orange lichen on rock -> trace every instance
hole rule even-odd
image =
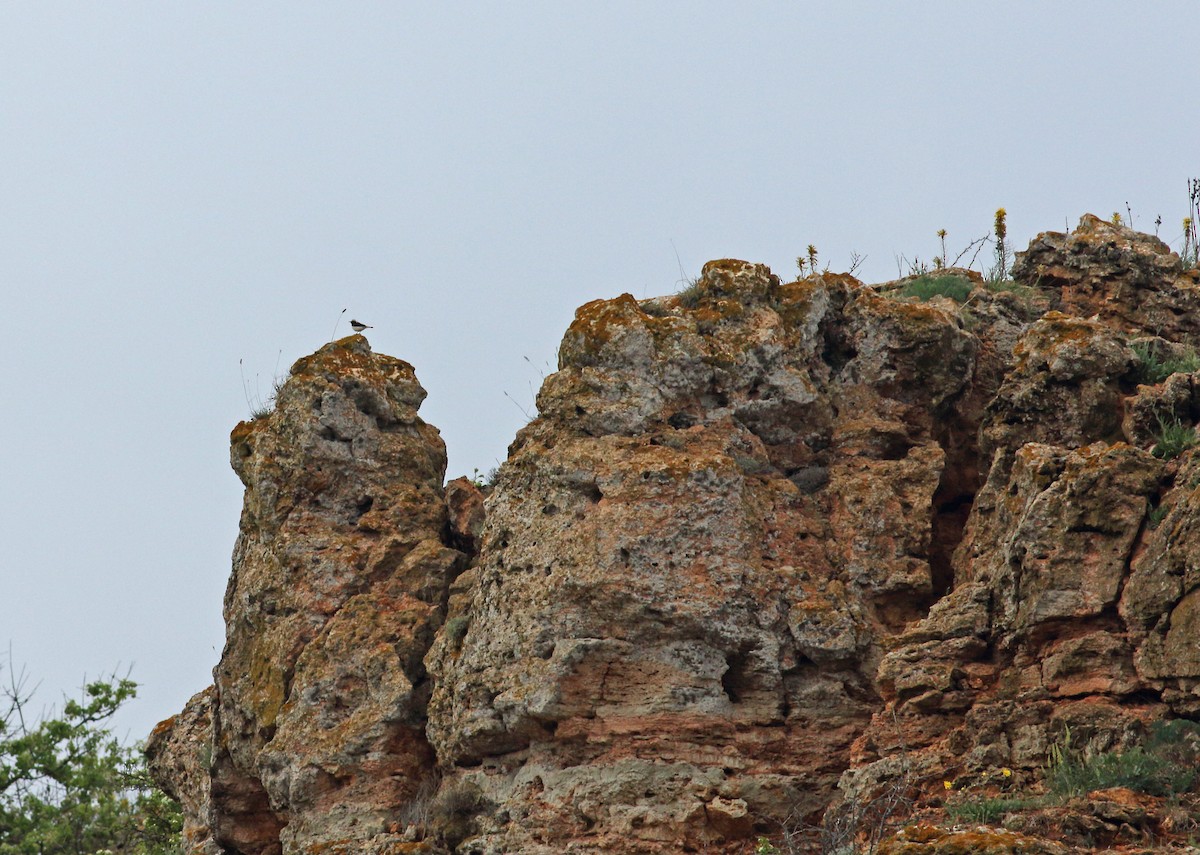
[[[1131,749],[1154,720],[1200,716],[1200,456],[1184,441],[1171,461],[1154,456],[1164,424],[1200,422],[1200,388],[1187,371],[1143,385],[1147,346],[1176,358],[1200,345],[1200,280],[1156,240],[1088,216],[1074,233],[1039,235],[998,290],[971,271],[968,301],[903,299],[904,281],[871,287],[846,274],[817,273],[785,284],[762,264],[717,259],[681,294],[638,301],[628,294],[580,307],[537,398],[538,416],[520,430],[492,484],[442,483],[446,456],[437,431],[416,416],[424,394],[407,362],[373,354],[362,336],[344,338],[297,362],[270,415],[233,429],[230,461],[247,489],[225,609],[229,634],[212,690],[152,734],[153,771],[185,804],[190,851],[278,855],[325,852],[746,853],[757,837],[895,806],[888,823],[943,816],[950,806],[1036,784],[1064,739],[1092,754]],[[1132,833],[1171,833],[1162,810],[1129,793],[1108,789],[1083,804],[1012,812],[1005,827],[861,827],[883,853],[1060,853]]]

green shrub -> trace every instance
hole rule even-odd
[[[973,288],[971,281],[961,276],[951,274],[947,275],[922,275],[908,282],[897,294],[901,297],[914,297],[924,302],[936,296],[948,297],[960,303],[965,301]]]
[[[1158,419],[1160,429],[1154,446],[1152,450],[1153,455],[1164,460],[1172,460],[1196,444],[1198,439],[1193,426],[1183,424],[1178,418],[1166,419],[1160,415]]]
[[[444,629],[445,636],[450,640],[455,650],[460,647],[469,627],[469,617],[460,615],[449,619],[445,624]]]
[[[754,855],[781,855],[781,850],[776,846],[765,836],[760,836],[757,841],[754,851]]]

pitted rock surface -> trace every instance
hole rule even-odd
[[[272,416],[234,429],[232,458],[248,490],[226,605],[228,640],[211,695],[201,695],[151,739],[154,772],[187,807],[190,851],[245,853],[740,853],[762,835],[779,837],[901,792],[919,810],[941,806],[946,779],[981,780],[1003,766],[1017,783],[1036,781],[1064,732],[1094,751],[1133,745],[1153,719],[1200,715],[1200,536],[1200,455],[1166,442],[1163,426],[1200,420],[1200,378],[1149,363],[1187,364],[1198,338],[1197,275],[1155,239],[1086,216],[1072,234],[1043,233],[1018,257],[1014,283],[996,290],[971,271],[949,271],[972,282],[968,300],[903,298],[904,281],[872,286],[828,272],[785,284],[764,266],[733,260],[710,261],[694,286],[670,298],[597,300],[580,308],[538,397],[539,416],[519,432],[493,484],[481,489],[465,478],[442,487],[445,459],[438,433],[415,415],[424,394],[407,363],[373,354],[356,335],[296,363]],[[1065,852],[1061,843],[1010,833],[906,831],[880,843],[879,851],[963,851],[969,845]]]
[[[247,488],[225,608],[227,643],[215,672],[210,805],[215,842],[232,851],[255,853],[323,851],[332,846],[360,852],[395,839],[396,811],[415,795],[434,760],[424,732],[428,682],[422,660],[443,617],[448,587],[465,558],[442,542],[447,520],[442,495],[445,455],[439,433],[416,415],[425,394],[408,363],[372,353],[364,337],[355,336],[331,344],[294,365],[270,416],[238,425],[231,436],[231,464]]]
[[[643,851],[734,845],[771,820],[819,814],[877,702],[872,681],[887,638],[924,610],[935,591],[929,558],[938,492],[949,455],[936,438],[941,422],[965,418],[960,407],[971,399],[979,343],[950,302],[917,303],[892,299],[846,276],[818,276],[785,285],[760,265],[721,260],[707,264],[694,295],[639,302],[627,295],[581,307],[560,348],[560,371],[547,379],[538,400],[540,417],[519,433],[492,494],[474,588],[450,609],[467,627],[461,639],[439,638],[427,660],[435,682],[428,732],[447,773],[484,790],[495,810],[478,817],[472,845],[487,851]],[[751,820],[733,822],[730,805],[745,805]]]

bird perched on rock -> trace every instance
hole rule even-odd
[[[367,329],[374,328],[370,325],[365,324],[353,319],[350,322],[351,327],[356,333],[360,333]]]

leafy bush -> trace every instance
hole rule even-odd
[[[961,276],[950,274],[948,275],[924,275],[916,278],[907,283],[897,294],[902,297],[914,297],[924,302],[936,296],[948,297],[960,303],[965,301],[973,288],[971,281]]]
[[[0,854],[5,855],[88,855],[105,849],[132,855],[164,855],[178,851],[182,819],[179,807],[149,781],[140,750],[122,745],[104,725],[125,701],[135,696],[136,684],[129,680],[113,678],[87,684],[80,700],[66,700],[61,715],[46,717],[35,723],[26,710],[32,694],[24,691],[25,679],[17,676],[2,693],[6,703],[0,719]]]

